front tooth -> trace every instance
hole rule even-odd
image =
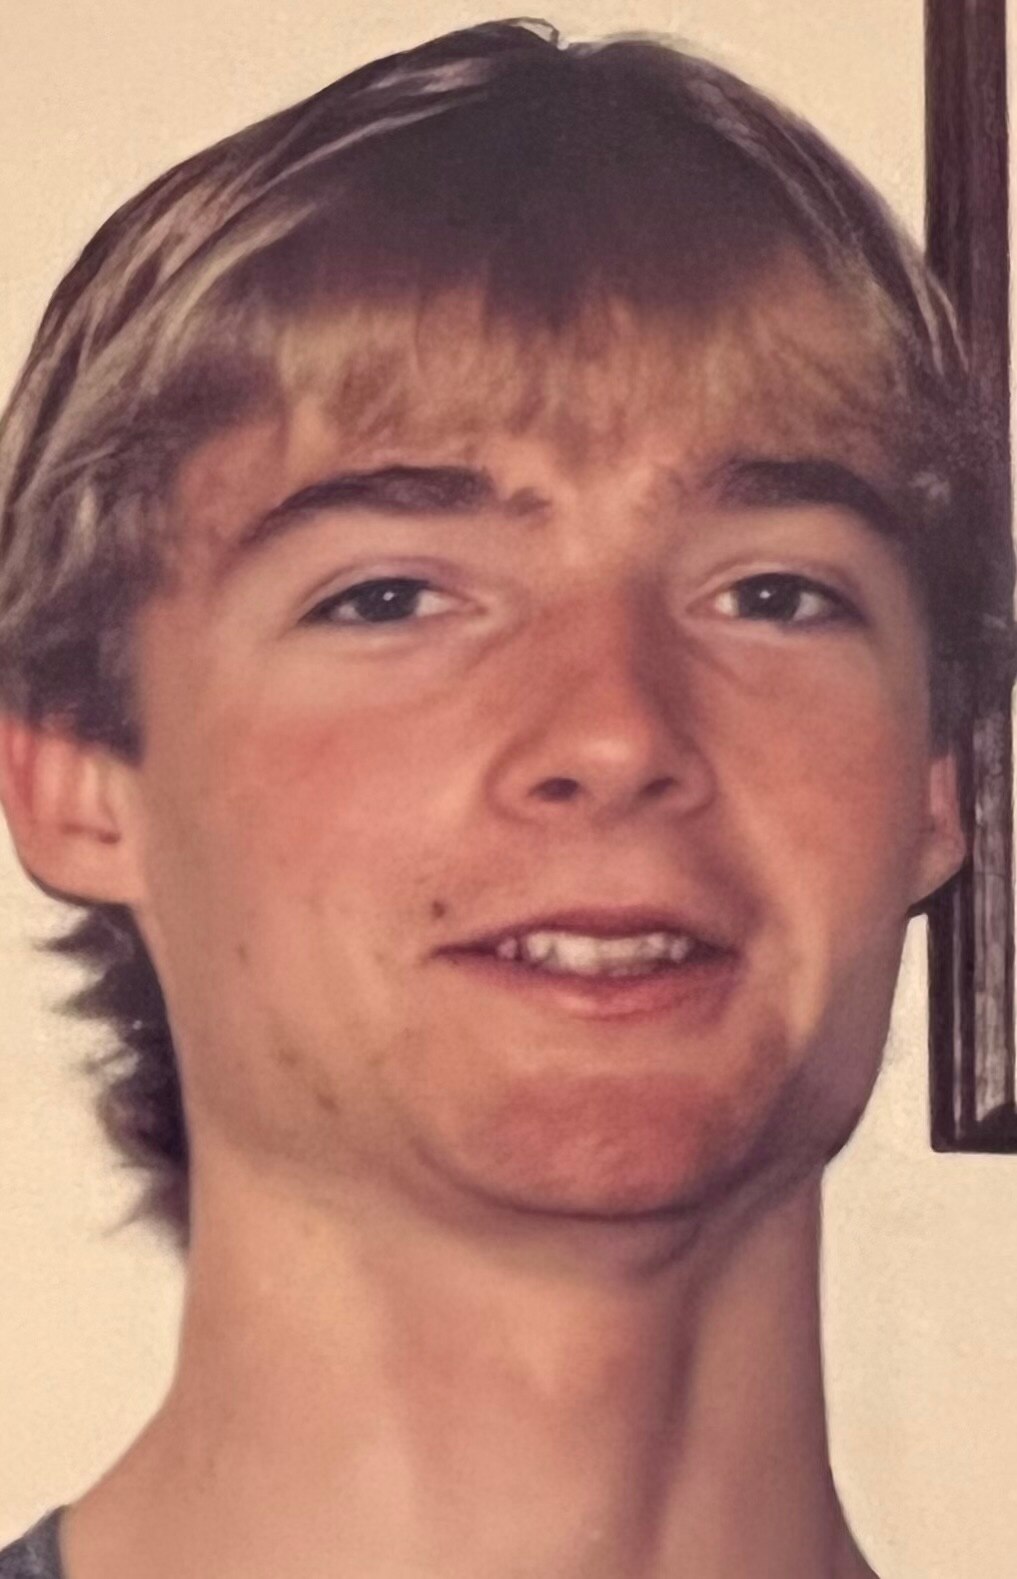
[[[530,933],[517,940],[522,957],[532,964],[557,964],[559,959],[559,946],[562,935],[544,931]]]
[[[691,942],[663,931],[638,937],[602,938],[547,931],[529,934],[520,939],[521,957],[531,964],[557,970],[591,974],[620,974],[637,971],[643,966],[659,962],[680,963],[691,949]]]

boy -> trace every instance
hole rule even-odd
[[[852,1579],[871,1572],[847,1527],[828,1468],[817,1305],[820,1176],[861,1115],[879,1066],[907,918],[956,872],[965,850],[951,747],[970,710],[975,667],[1005,661],[1009,626],[979,485],[979,432],[947,306],[868,188],[812,133],[720,70],[645,40],[566,48],[548,28],[495,22],[382,61],[173,170],[105,226],[53,300],[0,438],[2,797],[22,862],[40,885],[87,908],[67,944],[96,971],[86,1006],[118,1029],[102,1110],[113,1138],[150,1172],[146,1208],[187,1245],[188,1297],[177,1372],[151,1426],[95,1488],[0,1561],[5,1579],[39,1559],[69,1578],[536,1575],[586,1579]]]

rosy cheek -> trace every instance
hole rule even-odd
[[[927,765],[920,719],[909,718],[877,687],[841,688],[807,709],[802,695],[777,689],[769,707],[732,710],[724,720],[715,716],[714,751],[721,806],[729,812],[733,845],[740,849],[742,866],[803,926],[850,932],[864,928],[874,909],[904,913],[924,816]]]
[[[818,755],[814,772],[821,775],[816,800],[821,811],[817,819],[826,833],[860,849],[886,847],[886,852],[902,851],[909,841],[901,838],[912,827],[918,835],[923,814],[927,761],[916,731],[894,719],[878,713],[859,722],[854,729],[833,729]]]
[[[847,804],[871,813],[914,795],[924,740],[920,718],[903,709],[877,684],[791,686],[777,676],[769,705],[752,716],[742,716],[741,726],[731,735],[744,745],[746,759],[753,759],[794,805],[796,795],[803,807],[811,801],[819,814],[842,815]]]
[[[254,838],[260,859],[304,866],[324,862],[356,863],[358,850],[391,837],[420,804],[421,784],[414,796],[405,782],[404,759],[391,729],[362,715],[355,718],[265,719],[224,722],[209,744],[211,815],[225,839],[241,843],[249,857]]]

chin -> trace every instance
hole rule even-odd
[[[599,1074],[528,1082],[517,1087],[470,1132],[461,1149],[459,1173],[469,1176],[485,1195],[518,1209],[594,1218],[627,1218],[690,1211],[725,1193],[743,1169],[755,1132],[742,1100],[729,1098],[694,1079],[671,1072],[631,1078]]]

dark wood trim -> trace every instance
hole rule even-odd
[[[1013,755],[1010,695],[988,695],[980,723],[974,724],[960,763],[962,790],[973,830],[972,855],[958,879],[933,901],[929,911],[931,1134],[938,1151],[1017,1152],[1017,1108],[1015,1104],[1013,825],[1012,785]],[[995,473],[990,480],[994,516],[1006,530],[1011,519],[1009,348],[1008,147],[1006,113],[1006,0],[926,0],[926,153],[928,258],[956,305],[984,410],[991,414]]]

